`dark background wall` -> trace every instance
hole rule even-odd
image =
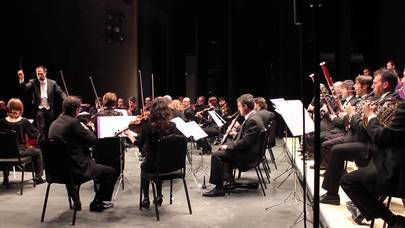
[[[311,12],[307,1],[297,0],[300,19],[303,23],[303,49],[304,75],[299,74],[298,28],[293,23],[293,1],[277,0],[144,0],[86,1],[16,0],[3,3],[9,14],[2,15],[3,27],[2,53],[5,58],[3,70],[3,81],[0,86],[2,97],[20,96],[16,89],[16,71],[19,67],[20,56],[25,73],[33,76],[35,66],[42,64],[48,66],[50,78],[57,79],[61,85],[59,70],[63,69],[70,93],[81,95],[89,102],[95,99],[87,76],[93,75],[99,95],[107,91],[115,91],[121,96],[139,95],[137,69],[142,70],[144,94],[151,95],[151,74],[155,74],[155,95],[170,94],[175,97],[181,95],[195,96],[212,94],[233,99],[246,91],[258,96],[272,97],[299,98],[300,94],[299,78],[304,77],[305,104],[312,98],[312,86],[307,77],[312,71],[312,30]],[[405,2],[390,0],[383,1],[371,0],[335,0],[323,2],[319,21],[321,60],[327,61],[334,80],[354,78],[364,66],[370,66],[374,69],[384,65],[387,59],[392,58],[396,61],[401,72],[405,61],[405,34],[403,30],[405,23],[401,16],[405,7]],[[120,28],[125,38],[123,42],[106,43],[107,12],[125,16]]]

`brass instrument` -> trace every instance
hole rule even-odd
[[[399,100],[390,98],[391,99],[385,99],[384,102],[381,102],[377,104],[376,111],[377,118],[380,124],[381,124],[385,127],[387,127],[389,126],[394,115],[400,103],[400,101]]]

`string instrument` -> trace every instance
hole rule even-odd
[[[69,95],[69,94],[66,84],[62,70],[60,70],[60,74],[65,90],[68,97]]]
[[[344,109],[342,104],[334,88],[334,84],[332,80],[332,78],[329,72],[325,62],[321,62],[320,65],[322,69],[324,75],[327,82],[328,86],[332,93],[333,98],[334,97],[336,105],[337,105],[338,109],[340,112],[344,112]]]
[[[200,111],[195,114],[196,117],[200,117],[207,112],[210,111],[214,110],[215,107],[211,106],[213,107],[208,107]]]
[[[33,138],[29,137],[29,135],[28,134],[24,134],[26,143],[26,147],[29,149],[34,148],[38,148],[38,138]]]
[[[137,132],[135,133],[140,134],[142,127],[145,122],[147,122],[150,117],[150,113],[149,111],[145,111],[140,115],[136,116],[135,120],[131,121],[130,122],[128,128],[129,129],[132,131]]]

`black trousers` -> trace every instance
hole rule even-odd
[[[42,152],[40,149],[36,148],[26,148],[28,149],[21,150],[20,148],[19,153],[22,156],[31,156],[32,158],[34,169],[36,177],[42,177],[43,175],[43,167]]]
[[[48,110],[44,109],[40,109],[36,110],[35,117],[35,123],[40,132],[39,141],[40,141],[44,140],[48,138],[48,133],[50,125],[54,119],[54,112],[52,109]]]
[[[356,206],[360,210],[364,217],[368,220],[375,218],[381,218],[388,222],[393,220],[393,214],[382,202],[378,201],[378,197],[376,196],[378,191],[377,186],[371,186],[365,181],[365,177],[367,172],[367,168],[363,169],[357,170],[347,174],[342,177],[341,185],[343,189],[348,196]]]
[[[224,179],[231,180],[232,176],[232,164],[233,160],[232,151],[230,150],[220,150],[215,152],[214,152],[211,157],[211,165],[210,178],[209,182],[216,185],[217,188],[222,188]]]
[[[92,176],[95,181],[96,185],[96,192],[95,199],[97,199],[103,201],[111,201],[112,196],[115,184],[117,181],[119,174],[112,167],[99,164],[94,164],[93,169]]]
[[[321,147],[321,164],[326,166],[328,165],[330,160],[331,148],[336,145],[343,143],[353,142],[354,140],[351,136],[347,135],[344,135],[344,133],[339,133],[337,134],[330,134],[325,137],[326,141],[322,142]]]
[[[323,189],[327,190],[328,194],[337,195],[341,178],[344,172],[344,161],[357,161],[360,163],[366,161],[368,157],[368,145],[364,143],[358,142],[352,142],[333,146],[331,150],[331,154],[328,166],[326,171],[324,175],[324,179],[322,185]]]
[[[141,186],[144,196],[144,198],[149,198],[149,189],[150,181],[147,179],[143,178],[143,176],[144,172],[149,173],[156,173],[156,169],[157,169],[152,163],[146,160],[147,161],[142,162],[141,165]],[[156,182],[157,194],[158,196],[162,196],[162,182],[158,182],[157,184]]]

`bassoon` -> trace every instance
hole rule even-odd
[[[334,88],[334,84],[332,80],[332,78],[329,72],[325,62],[321,62],[320,65],[322,69],[324,75],[327,82],[328,86],[332,93],[333,98],[335,99],[335,102],[340,112],[344,112],[344,109],[342,104]]]

